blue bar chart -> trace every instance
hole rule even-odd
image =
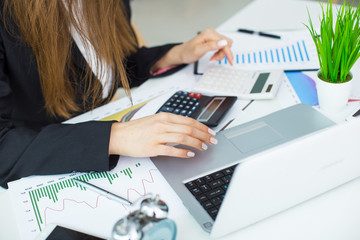
[[[318,59],[316,49],[312,39],[303,31],[282,33],[284,37],[280,40],[276,39],[276,40],[263,37],[236,33],[226,33],[233,41],[231,49],[233,56],[233,67],[249,70],[279,70],[292,71],[313,70],[317,70],[319,67]],[[213,53],[205,55],[199,62],[198,67],[198,72],[204,72],[209,65],[213,64],[227,67],[231,65],[229,59],[226,57],[223,59],[214,63],[208,63]]]
[[[270,49],[248,52],[242,52],[234,54],[234,62],[236,65],[257,64],[266,64],[279,63],[306,62],[310,62],[310,59],[305,41],[304,40],[298,41],[292,45]],[[221,65],[225,63],[225,65],[230,63],[226,57],[217,63]]]

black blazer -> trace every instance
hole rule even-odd
[[[21,40],[11,35],[6,31],[1,16],[0,33],[0,185],[6,187],[7,182],[30,175],[55,174],[68,173],[74,171],[104,171],[109,170],[110,164],[108,153],[110,130],[112,122],[103,122],[93,121],[76,124],[60,124],[65,119],[49,117],[44,108],[44,101],[41,89],[36,61],[31,49]],[[150,77],[150,68],[159,59],[174,45],[171,44],[152,48],[141,48],[134,54],[129,57],[126,62],[131,86],[139,85]],[[79,75],[73,79],[75,86],[80,86],[79,81],[87,63],[74,42],[73,49],[73,61]],[[124,0],[126,8],[130,16],[129,0]],[[80,96],[81,89],[75,89]],[[79,114],[87,110],[83,109]]]

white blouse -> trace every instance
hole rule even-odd
[[[72,37],[76,44],[78,48],[89,65],[95,75],[100,81],[102,85],[103,89],[102,99],[103,98],[104,99],[108,97],[111,89],[113,76],[113,73],[111,69],[108,65],[104,63],[100,66],[98,66],[98,64],[96,60],[96,53],[91,43],[86,38],[85,40],[90,49],[86,49],[84,43],[80,37],[79,33],[74,26],[71,26],[70,30]],[[77,22],[81,22],[81,14],[78,20],[77,18]],[[68,8],[67,7],[64,1],[63,1],[66,8]],[[81,8],[81,3],[80,6]]]

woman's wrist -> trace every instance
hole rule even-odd
[[[173,47],[161,58],[155,63],[151,69],[151,72],[156,72],[160,70],[161,69],[171,68],[171,67],[183,64],[181,53],[182,53],[181,49],[183,44],[180,44]]]
[[[118,137],[119,133],[120,123],[114,122],[111,127],[111,130],[109,144],[109,155],[121,155],[119,151],[119,139],[122,139]]]

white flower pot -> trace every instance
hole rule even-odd
[[[318,77],[316,83],[316,85],[320,109],[327,112],[332,113],[338,112],[343,110],[346,106],[351,93],[352,80],[353,76],[350,72],[351,79],[349,81],[342,83],[330,83],[325,81]],[[319,72],[318,75],[319,77]]]

